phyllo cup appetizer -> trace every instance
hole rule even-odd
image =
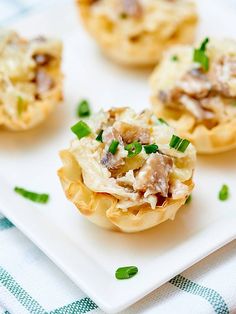
[[[61,61],[62,45],[60,41],[52,39],[47,39],[43,37],[39,37],[31,40],[26,40],[13,31],[1,30],[0,33],[0,126],[13,130],[25,130],[31,128],[45,120],[54,109],[62,97],[62,76],[60,68]]]
[[[198,152],[210,154],[226,151],[236,147],[236,42],[232,40],[218,40],[206,38],[197,48],[189,46],[177,46],[167,51],[160,64],[154,71],[151,78],[152,100],[154,110],[158,117],[162,117],[177,130],[180,135],[190,140],[195,146]]]
[[[138,232],[155,226],[169,219],[174,219],[177,212],[189,196],[193,188],[192,178],[195,164],[196,153],[194,148],[186,139],[182,139],[175,135],[173,129],[161,120],[157,120],[151,112],[147,111],[137,114],[132,110],[127,108],[115,108],[106,112],[102,111],[85,123],[80,121],[72,127],[72,131],[78,136],[71,143],[70,147],[60,153],[63,166],[58,172],[63,188],[68,199],[73,202],[82,214],[94,223],[102,227],[112,229],[118,229],[124,232]]]
[[[198,20],[195,3],[191,0],[176,0],[172,1],[168,0],[77,0],[82,20],[86,28],[99,45],[105,54],[117,62],[127,65],[150,65],[155,64],[159,60],[162,53],[170,46],[177,43],[187,44],[193,41]]]

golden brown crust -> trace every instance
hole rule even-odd
[[[91,1],[81,0],[76,1],[79,8],[81,18],[84,25],[88,31],[97,41],[104,53],[113,60],[121,64],[135,66],[141,66],[152,65],[158,62],[164,50],[175,44],[180,43],[185,44],[193,42],[195,35],[196,26],[198,21],[195,5],[191,2],[182,5],[183,11],[179,8],[178,14],[174,7],[176,3],[171,3],[165,2],[163,7],[162,1],[160,1],[157,8],[153,5],[143,13],[145,15],[138,18],[133,17],[129,18],[119,18],[113,19],[107,14],[107,10],[100,14],[95,14],[91,7],[99,5],[99,1],[95,1],[91,5]],[[153,26],[149,29],[150,19],[153,19]],[[154,19],[156,9],[158,16]],[[162,19],[164,24],[157,22]],[[101,4],[106,8],[107,4]],[[168,28],[169,32],[164,32]],[[120,14],[116,12],[117,16]]]
[[[83,215],[84,215],[92,222],[104,228],[116,230],[120,230],[127,233],[136,232],[148,229],[157,225],[169,219],[174,219],[176,213],[185,202],[187,196],[181,199],[175,200],[167,199],[163,205],[163,206],[152,209],[147,205],[138,206],[128,209],[128,211],[123,211],[117,207],[117,200],[114,196],[104,193],[99,193],[93,192],[85,186],[82,180],[81,170],[79,165],[72,154],[69,151],[65,150],[59,153],[63,163],[63,167],[58,172],[63,188],[68,199],[73,202]],[[190,194],[194,186],[192,180],[184,183],[188,186],[188,195]]]
[[[53,112],[55,108],[62,99],[63,98],[62,93],[62,85],[63,75],[59,72],[55,78],[55,86],[48,94],[46,99],[40,100],[36,100],[32,108],[28,111],[22,114],[20,120],[18,117],[14,117],[7,115],[0,107],[0,126],[7,129],[14,131],[21,131],[30,129],[36,126],[45,120],[46,120],[49,115]]]
[[[199,125],[193,128],[195,120],[191,114],[187,113],[181,114],[182,115],[176,114],[176,110],[170,109],[166,109],[160,101],[155,97],[152,98],[153,109],[157,117],[161,117],[167,121],[172,126],[177,130],[179,135],[190,140],[195,147],[198,153],[203,154],[214,154],[227,151],[236,148],[236,117],[230,121],[221,124],[209,130],[205,125]]]

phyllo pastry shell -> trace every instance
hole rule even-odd
[[[236,147],[236,42],[232,40],[219,40],[211,39],[206,41],[195,49],[191,46],[177,46],[167,51],[161,62],[154,71],[150,79],[152,94],[151,98],[154,110],[157,116],[163,118],[174,127],[181,136],[190,140],[194,145],[199,153],[203,153],[212,154],[229,150]]]
[[[16,131],[29,129],[44,121],[53,110],[62,98],[62,76],[60,68],[61,63],[62,43],[57,40],[40,37],[31,40],[27,40],[21,37],[14,31],[1,30],[0,33],[0,126]]]
[[[93,0],[77,0],[82,20],[86,28],[99,45],[104,53],[112,59],[122,64],[128,65],[139,66],[156,64],[160,57],[163,51],[172,45],[180,43],[183,44],[192,43],[195,36],[195,32],[198,20],[195,3],[191,0]]]
[[[194,148],[189,142],[174,135],[174,130],[162,121],[156,119],[151,112],[147,111],[137,114],[132,110],[127,108],[115,108],[105,112],[101,111],[86,123],[80,122],[73,128],[79,138],[72,141],[70,147],[60,153],[63,166],[58,172],[63,188],[68,199],[73,202],[82,214],[94,223],[104,228],[117,229],[126,232],[138,232],[155,226],[169,219],[174,219],[177,212],[189,196],[193,188],[192,178],[195,164],[196,153]]]

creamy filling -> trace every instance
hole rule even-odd
[[[92,191],[109,193],[118,198],[118,207],[124,209],[128,207],[143,204],[149,204],[153,209],[157,206],[162,206],[167,198],[179,199],[188,193],[188,187],[184,182],[189,180],[192,175],[194,159],[195,161],[194,152],[190,149],[189,153],[181,153],[170,148],[168,144],[173,132],[169,126],[150,126],[152,119],[151,113],[144,112],[139,116],[134,116],[131,111],[126,110],[122,113],[113,109],[106,115],[99,114],[100,120],[96,122],[96,126],[91,122],[90,124],[94,132],[98,133],[103,125],[103,143],[99,143],[95,139],[85,138],[74,142],[71,149],[81,168],[84,182]],[[128,157],[127,145],[135,142],[142,146],[142,150],[136,156]],[[158,137],[158,151],[149,154],[145,152],[144,146],[153,144]],[[109,150],[111,144],[114,140],[120,142],[115,153],[111,153]],[[182,160],[182,164],[176,165],[177,160]],[[189,172],[185,170],[186,165],[190,168]],[[192,159],[192,164],[188,161]]]
[[[209,126],[214,126],[221,122],[229,119],[229,115],[236,115],[236,57],[227,57],[225,56],[220,58],[216,63],[212,65],[212,69],[208,72],[203,71],[199,68],[195,68],[189,71],[185,74],[176,83],[174,87],[167,91],[163,90],[160,91],[158,97],[166,107],[177,109],[184,110],[192,114],[196,119],[196,123],[205,123]]]
[[[57,43],[42,37],[27,41],[21,38],[15,32],[4,32],[0,34],[0,108],[8,115],[12,117],[19,118],[34,104],[36,100],[42,100],[54,86],[54,80],[50,72],[51,65],[59,61],[59,56],[55,55],[57,49],[53,49],[59,44]],[[52,49],[54,52],[50,53]]]

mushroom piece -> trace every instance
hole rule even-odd
[[[155,194],[160,193],[164,197],[168,197],[169,183],[169,176],[173,165],[173,161],[171,157],[158,153],[154,154],[151,154],[136,176],[134,186],[134,190],[144,192],[146,197],[151,194]]]
[[[236,57],[230,56],[223,56],[215,65],[210,75],[213,82],[214,89],[221,94],[226,97],[236,97],[236,91],[235,93],[236,87]]]
[[[121,136],[124,142],[128,144],[134,142],[134,141],[138,141],[142,144],[148,144],[150,141],[150,132],[148,129],[137,125],[131,124],[124,122],[117,122],[116,125],[116,129]]]
[[[54,83],[52,78],[44,71],[40,69],[36,73],[35,82],[36,80],[37,91],[40,95],[45,93],[51,89],[53,87]]]

